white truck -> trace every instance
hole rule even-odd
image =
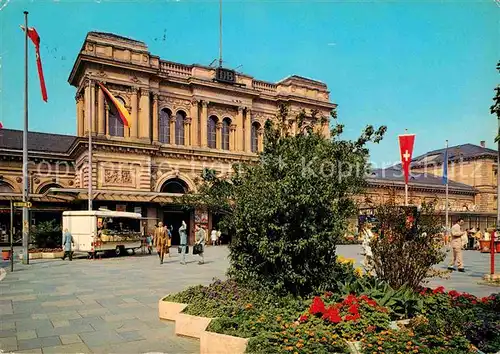
[[[129,248],[133,253],[137,249],[141,248],[142,235],[141,224],[141,213],[123,212],[104,210],[96,210],[94,211],[67,211],[63,212],[62,232],[64,237],[64,230],[68,230],[73,237],[74,241],[73,251],[77,253],[86,253],[93,254],[101,252],[114,252],[117,256],[127,254]]]

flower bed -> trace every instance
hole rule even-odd
[[[353,352],[353,341],[360,341],[361,352],[395,353],[400,352],[449,353],[473,353],[476,347],[486,353],[494,353],[500,349],[500,294],[481,299],[469,294],[453,291],[447,292],[441,287],[434,289],[424,289],[412,295],[416,298],[413,320],[395,323],[390,320],[397,318],[400,305],[398,301],[385,301],[386,305],[381,307],[382,299],[374,299],[366,295],[343,295],[326,292],[320,296],[304,299],[290,296],[280,297],[241,286],[230,280],[217,281],[208,286],[197,286],[164,298],[160,302],[182,305],[175,311],[182,311],[184,302],[187,306],[180,317],[190,319],[196,316],[208,318],[200,326],[196,326],[196,333],[180,333],[199,337],[202,343],[201,347],[202,353],[240,353],[244,351],[254,353],[344,353]]]

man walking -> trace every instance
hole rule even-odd
[[[452,261],[447,269],[455,270],[455,265],[458,265],[458,272],[465,272],[463,264],[462,251],[462,237],[467,233],[460,228],[464,224],[464,220],[461,218],[459,218],[456,223],[452,226],[451,231],[451,244],[453,255]]]
[[[70,261],[72,261],[73,252],[72,251],[72,246],[74,246],[74,240],[67,227],[64,231],[64,235],[63,244],[64,254],[61,260],[65,260],[66,256],[68,256]]]
[[[162,222],[159,222],[158,227],[156,228],[154,236],[154,240],[160,260],[160,264],[163,264],[165,252],[168,246],[168,237]]]
[[[200,248],[200,252],[197,254],[200,256],[200,260],[198,264],[204,264],[204,248],[206,232],[201,225],[197,225],[197,230],[195,235],[196,237],[196,243]]]
[[[187,238],[187,226],[184,220],[182,223],[178,231],[179,231],[180,238],[181,256],[182,254],[181,264],[184,265],[186,264],[186,259],[187,243],[188,245]]]

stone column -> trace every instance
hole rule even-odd
[[[264,129],[262,126],[258,131],[258,152],[264,151],[263,150],[263,143]]]
[[[250,109],[247,109],[245,115],[245,151],[247,152],[251,152],[251,113]]]
[[[83,99],[81,95],[77,95],[76,99],[77,115],[77,136],[84,136],[85,133],[84,128],[84,103]]]
[[[170,117],[170,144],[172,144],[172,145],[176,144],[175,136],[175,132],[176,116],[174,115]]]
[[[294,119],[292,121],[291,134],[295,136],[297,133],[297,121],[298,120]]]
[[[138,135],[138,117],[139,113],[138,98],[138,90],[136,87],[132,87],[131,102],[132,110],[131,114],[130,133],[130,137],[133,139],[137,139]]]
[[[98,114],[98,135],[102,136],[106,134],[105,120],[104,93],[102,89],[103,88],[98,87],[98,102],[97,106]]]
[[[83,121],[84,131],[84,135],[88,135],[90,129],[89,124],[89,116],[91,113],[91,98],[90,83],[87,79],[87,82],[85,83],[84,96],[84,107],[85,105],[84,112],[84,117]]]
[[[223,123],[221,122],[217,122],[216,129],[216,148],[220,150],[222,147],[222,129]]]
[[[243,135],[244,137],[243,126],[243,107],[238,107],[238,112],[236,118],[236,132],[234,150],[241,151],[245,150],[244,149],[244,140]]]
[[[150,123],[151,119],[150,112],[151,107],[150,106],[150,96],[149,91],[142,90],[140,97],[139,104],[139,129],[138,134],[140,139],[150,141],[151,137],[150,132]]]
[[[231,124],[230,128],[229,145],[229,150],[231,151],[235,151],[238,143],[237,139],[238,135],[239,132],[237,128],[238,128],[236,124]]]
[[[90,90],[91,88],[91,106],[92,122],[92,126],[91,131],[94,136],[97,132],[97,127],[96,106],[96,85],[94,81],[93,82],[92,80]]]
[[[198,124],[199,118],[198,101],[194,100],[191,103],[191,120],[192,118],[191,125],[191,130],[190,134],[191,138],[191,145],[194,146],[198,146],[200,145],[199,138],[199,131]]]
[[[157,93],[153,93],[153,100],[152,125],[153,128],[152,137],[153,142],[158,142],[159,126],[159,118],[158,99],[158,95]]]
[[[208,114],[208,102],[204,101],[202,101],[202,108],[200,126],[200,133],[201,147],[207,147],[207,134]]]
[[[192,120],[190,117],[186,117],[184,120],[184,145],[187,146],[191,146],[191,124]]]

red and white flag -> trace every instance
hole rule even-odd
[[[409,174],[410,165],[412,160],[413,146],[414,146],[415,134],[405,134],[398,136],[399,140],[400,151],[402,167],[404,174],[405,184],[408,184]]]
[[[42,98],[46,103],[47,101],[47,92],[44,78],[41,60],[40,53],[40,38],[37,32],[34,27],[29,27],[28,30],[28,36],[34,44],[36,52],[36,56],[37,66],[40,83],[41,88]],[[25,30],[24,26],[20,26],[23,31]]]
[[[0,129],[3,129],[3,125],[1,121],[0,122]]]

